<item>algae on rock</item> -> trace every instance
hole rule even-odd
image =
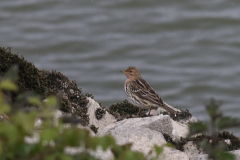
[[[89,119],[87,114],[87,108],[86,106],[88,102],[85,95],[82,94],[82,90],[77,87],[76,81],[70,81],[66,76],[59,72],[54,71],[50,71],[40,70],[36,68],[34,64],[29,62],[25,60],[23,56],[19,56],[18,54],[11,54],[11,49],[9,46],[8,48],[0,47],[0,76],[3,76],[12,66],[17,65],[19,70],[18,74],[19,78],[17,81],[17,84],[19,88],[19,91],[11,94],[11,98],[13,102],[16,102],[17,96],[25,92],[33,92],[40,95],[43,100],[50,95],[57,95],[60,99],[60,110],[79,116],[83,119],[88,123]]]

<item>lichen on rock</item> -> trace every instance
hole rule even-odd
[[[139,110],[139,108],[133,105],[126,100],[123,101],[119,103],[115,103],[111,105],[112,106],[106,108],[107,111],[115,117],[118,121],[128,118],[136,118],[136,116]],[[141,117],[146,117],[146,115],[144,111],[147,111],[146,110],[145,108],[144,110],[143,109],[139,115]]]
[[[103,115],[104,116],[106,112],[105,110],[101,108],[97,108],[96,112],[95,110],[95,115],[98,120],[102,119]]]

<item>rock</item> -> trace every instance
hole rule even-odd
[[[187,135],[188,131],[188,127],[172,120],[168,115],[158,115],[160,116],[156,116],[141,118],[135,118],[127,119],[111,124],[98,133],[98,135],[103,136],[109,134],[113,136],[116,140],[117,144],[121,145],[129,143],[132,143],[132,148],[133,150],[142,152],[146,155],[153,150],[153,146],[156,145],[161,146],[167,142],[164,138],[162,133],[164,133],[168,134],[174,139],[180,139],[181,136],[185,137]],[[174,149],[176,153],[176,155],[172,153],[172,154],[171,156],[175,156],[181,155],[182,159],[184,159],[187,157],[186,154],[180,151]],[[171,151],[172,152],[173,150],[166,150],[166,154],[165,155],[170,157],[167,153]]]
[[[152,150],[154,145],[156,144],[156,145],[160,146],[166,143],[166,142],[161,132],[154,130],[153,130],[148,126],[152,123],[159,120],[160,118],[159,116],[156,116],[152,117],[138,118],[126,119],[110,125],[103,129],[98,135],[103,136],[109,134],[111,134],[116,140],[117,144],[122,145],[128,143],[133,143],[132,148],[133,150],[142,152],[146,155]]]
[[[116,121],[115,117],[110,114],[106,111],[100,107],[100,106],[94,99],[87,97],[88,102],[87,107],[88,109],[87,114],[89,114],[89,127],[93,125],[97,128],[97,132],[101,132],[103,129],[104,128],[110,124],[111,124]]]
[[[208,158],[208,154],[199,154],[201,155],[197,155],[191,158],[188,159],[190,160],[210,160]]]
[[[240,150],[236,150],[229,152],[233,154],[235,155],[235,160],[240,160]]]
[[[191,141],[188,142],[183,146],[184,150],[184,152],[189,158],[190,159],[194,157],[198,157],[199,155],[204,154],[202,149],[198,149],[196,145],[197,144],[195,144]]]
[[[150,114],[154,116],[157,116],[161,114],[159,113],[165,111],[165,110],[159,107],[155,108],[152,109]],[[145,114],[148,115],[149,111],[146,111]]]
[[[192,141],[190,141],[188,142],[184,145],[184,153],[188,156],[189,160],[208,160],[208,154],[204,154],[203,150],[201,148],[199,149],[198,150],[195,143],[194,145]],[[233,150],[235,151],[231,151],[229,152],[235,155],[235,160],[240,160],[240,150]]]
[[[188,133],[188,126],[185,124],[180,123],[172,120],[168,115],[159,115],[157,120],[154,121],[150,124],[147,127],[151,129],[151,130],[155,130],[159,132],[164,133],[170,136],[174,142],[179,141],[181,137],[186,137]]]
[[[110,149],[105,150],[107,151],[102,151],[104,150],[100,147],[99,146],[96,150],[96,151],[89,152],[92,154],[90,155],[92,155],[98,159],[103,160],[114,160],[114,156]]]
[[[231,143],[231,140],[229,139],[225,139],[224,142],[228,145],[232,144]]]
[[[194,122],[198,122],[196,118],[195,117],[191,117],[190,119],[185,120],[181,120],[178,122],[186,124]]]
[[[183,152],[180,151],[173,148],[165,147],[162,154],[161,154],[159,158],[160,158],[159,160],[163,159],[170,160],[189,160],[188,156]]]

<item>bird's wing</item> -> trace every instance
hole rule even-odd
[[[133,94],[138,97],[142,100],[146,102],[146,103],[149,102],[153,104],[161,105],[165,105],[164,104],[161,98],[154,90],[145,80],[141,78],[138,78],[134,80],[129,87],[131,89],[132,93]]]

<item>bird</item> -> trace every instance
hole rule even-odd
[[[149,117],[152,107],[160,107],[164,109],[172,114],[176,115],[178,112],[173,109],[164,103],[161,98],[151,86],[142,78],[140,73],[137,69],[137,68],[133,66],[129,66],[125,71],[120,71],[126,75],[127,79],[125,82],[124,89],[126,94],[128,98],[128,101],[139,108],[139,112],[137,113],[137,117],[141,111],[141,109],[150,109],[148,115]]]

